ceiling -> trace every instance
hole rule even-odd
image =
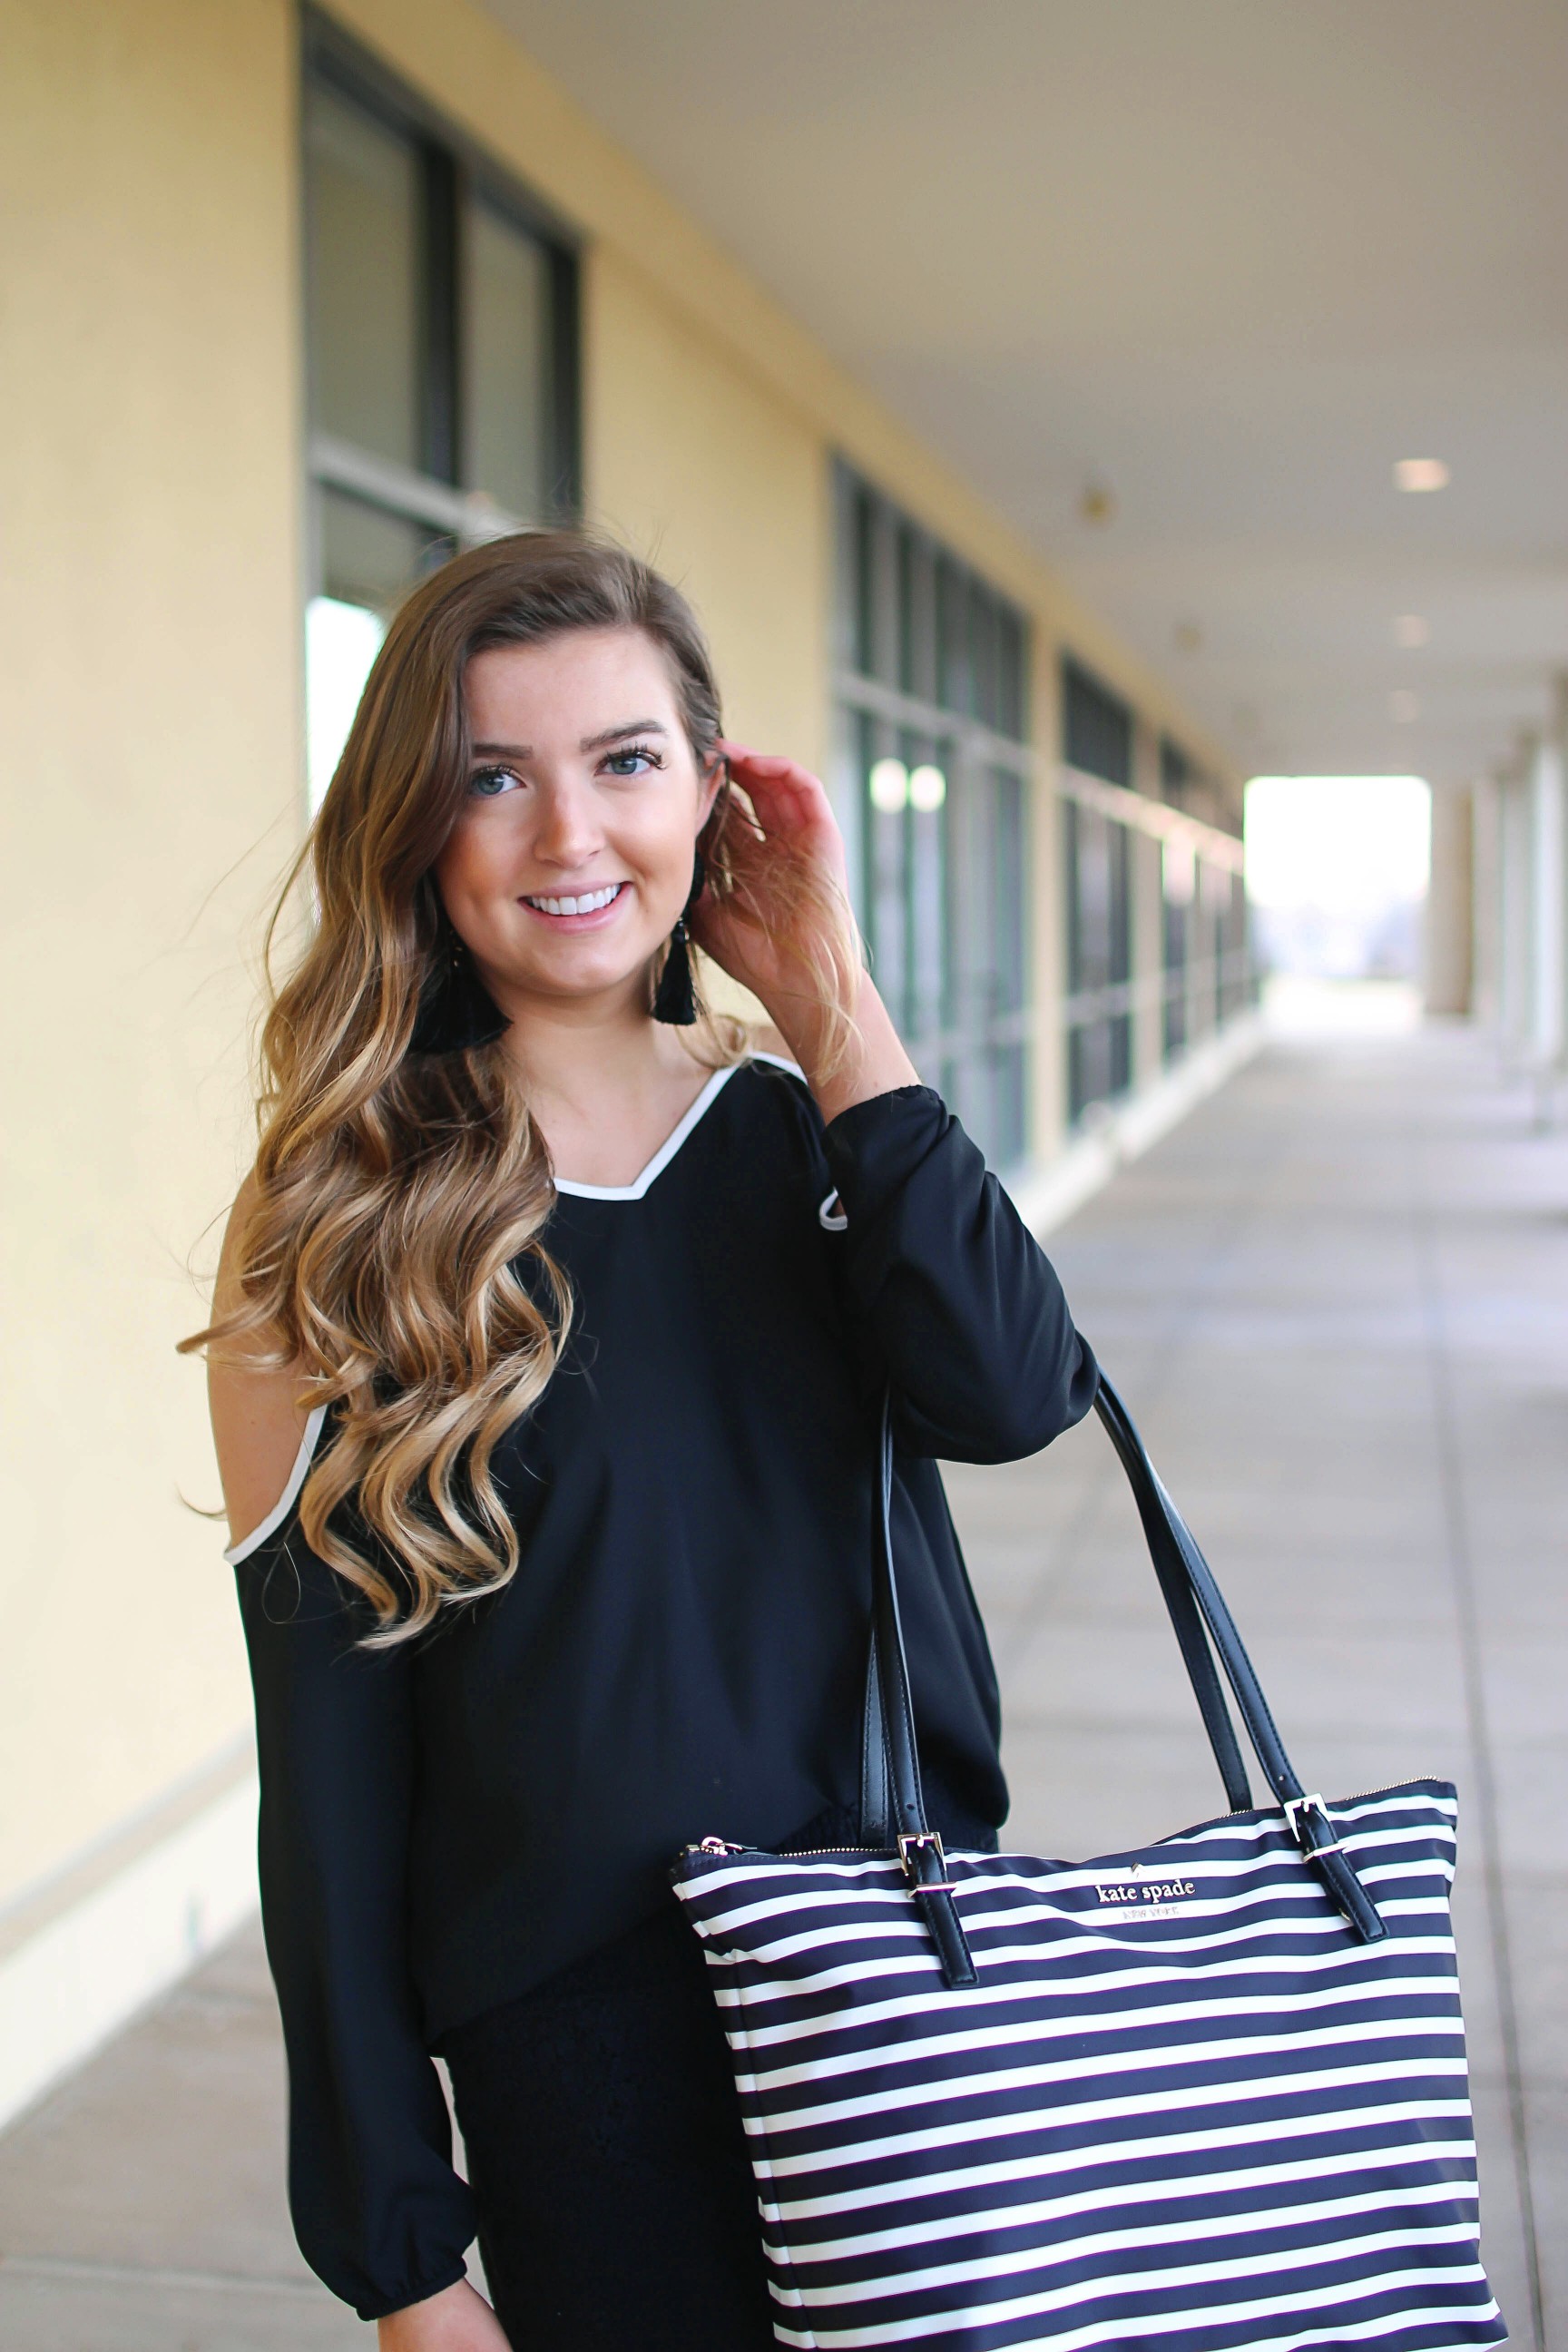
[[[1498,761],[1548,709],[1553,673],[1568,664],[1568,0],[487,0],[491,12],[853,373],[885,399],[1152,663],[1246,770],[1469,776]],[[1397,492],[1391,468],[1407,456],[1445,459],[1452,484],[1431,496]],[[1397,615],[1427,623],[1424,646],[1396,644]]]

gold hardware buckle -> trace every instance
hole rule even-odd
[[[1289,1829],[1308,1860],[1328,1853],[1343,1852],[1342,1845],[1334,1832],[1335,1826],[1321,1794],[1308,1794],[1297,1799],[1284,1801],[1283,1809]],[[1330,1840],[1313,1845],[1304,1833],[1299,1815],[1315,1810],[1331,1831]]]
[[[920,1893],[957,1892],[956,1885],[946,1877],[947,1865],[945,1854],[940,1832],[930,1831],[921,1832],[899,1832],[897,1843],[900,1863],[911,1884],[911,1891]],[[922,1849],[934,1850],[942,1876],[937,1882],[924,1882],[919,1878],[910,1858],[911,1851]]]

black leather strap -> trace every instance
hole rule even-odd
[[[1169,1613],[1231,1808],[1251,1810],[1250,1788],[1210,1647],[1216,1653],[1260,1766],[1304,1853],[1348,1922],[1363,1941],[1379,1940],[1387,1930],[1338,1843],[1321,1800],[1309,1796],[1291,1765],[1238,1633],[1205,1558],[1155,1471],[1123,1402],[1101,1373],[1095,1405],[1130,1482]],[[861,1842],[877,1848],[899,1843],[950,1985],[973,1983],[974,1969],[950,1894],[943,1889],[941,1849],[926,1823],[897,1592],[890,1524],[893,1455],[890,1392],[882,1409],[879,1496],[873,1556],[873,1620],[864,1710],[861,1786]]]
[[[1220,1775],[1228,1806],[1235,1812],[1251,1810],[1253,1798],[1244,1762],[1179,1543],[1160,1500],[1159,1486],[1131,1417],[1102,1375],[1095,1406],[1129,1478],[1163,1598]]]
[[[1122,1401],[1101,1373],[1095,1406],[1126,1470],[1159,1570],[1162,1549],[1171,1546],[1226,1677],[1261,1769],[1293,1832],[1338,1907],[1363,1941],[1380,1940],[1387,1932],[1346,1857],[1338,1849],[1333,1827],[1318,1798],[1310,1798],[1291,1764],[1233,1619],[1204,1556],[1158,1475]],[[1158,1549],[1152,1530],[1164,1530]]]
[[[861,1773],[861,1838],[868,1845],[896,1845],[910,1881],[910,1889],[933,1940],[946,1985],[956,1990],[977,1982],[973,1961],[946,1881],[945,1858],[926,1818],[893,1562],[890,1525],[893,1463],[890,1391],[882,1405],[879,1493],[874,1520],[871,1661],[868,1672]]]

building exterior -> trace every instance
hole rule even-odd
[[[0,1675],[0,2117],[14,2111],[221,1933],[251,1900],[248,1690],[220,1532],[200,1372],[172,1351],[192,1327],[251,1133],[246,1078],[263,910],[324,782],[388,609],[429,561],[510,524],[581,512],[650,555],[687,586],[712,635],[732,733],[818,766],[839,806],[875,967],[925,1073],[944,1087],[1033,1214],[1053,1214],[1242,1050],[1249,1007],[1237,778],[1167,693],[985,506],[853,382],[546,79],[474,0],[337,0],[330,15],[254,0],[6,0],[0,150],[8,211],[0,324],[0,724],[10,847],[5,1409],[7,1626]]]

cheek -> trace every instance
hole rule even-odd
[[[635,808],[628,808],[619,834],[624,852],[639,865],[648,880],[663,889],[679,888],[683,898],[689,884],[700,810],[696,795],[678,789],[666,795],[651,793]]]
[[[443,898],[449,905],[458,898],[483,899],[505,887],[512,857],[505,826],[496,824],[492,812],[471,812],[460,816],[433,870]]]

